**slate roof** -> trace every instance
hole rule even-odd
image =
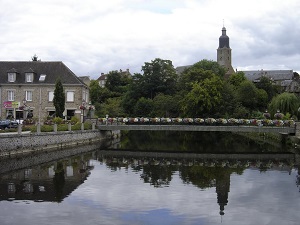
[[[244,72],[247,79],[251,81],[256,81],[260,79],[260,77],[265,76],[275,81],[284,80],[292,80],[293,78],[293,70],[255,70],[251,71],[241,71]]]
[[[32,72],[34,73],[34,80],[31,84],[55,84],[57,78],[60,77],[62,83],[66,85],[85,85],[83,81],[72,72],[63,62],[57,61],[0,61],[0,84],[24,84],[25,82],[25,73]],[[8,81],[8,72],[15,72],[17,73],[16,77],[16,81],[12,83]],[[39,81],[40,75],[46,75],[45,81]]]
[[[188,65],[186,66],[180,66],[175,68],[176,71],[178,75],[182,74],[185,70],[192,66],[193,65]]]

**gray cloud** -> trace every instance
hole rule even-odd
[[[280,1],[267,0],[262,2],[257,0],[243,2],[236,0],[221,1],[171,0],[167,1],[121,0],[101,2],[87,0],[83,2],[70,0],[63,1],[51,0],[40,1],[34,0],[23,2],[13,0],[0,2],[0,37],[1,51],[0,60],[30,60],[32,55],[37,54],[42,60],[57,61],[63,61],[78,75],[89,75],[93,78],[98,78],[101,72],[128,68],[133,72],[139,72],[144,63],[159,57],[172,60],[175,67],[192,64],[203,59],[216,60],[216,50],[218,46],[218,39],[221,34],[222,22],[225,18],[225,27],[230,38],[234,68],[276,69],[281,68],[300,71],[298,63],[300,59],[298,38],[300,30],[297,26],[299,3],[295,0]]]

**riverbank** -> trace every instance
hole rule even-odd
[[[105,132],[97,130],[81,130],[77,131],[67,131],[51,132],[33,133],[29,132],[15,133],[2,133],[0,137],[0,157],[4,157],[16,155],[21,154],[28,154],[36,152],[41,152],[47,150],[60,149],[73,146],[82,145],[86,145],[90,144],[94,142],[98,142],[107,139],[114,138],[120,135],[120,131],[105,131]]]

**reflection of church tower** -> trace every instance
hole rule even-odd
[[[219,46],[217,50],[217,60],[218,64],[226,68],[226,75],[224,76],[228,77],[232,74],[234,73],[231,62],[231,49],[229,45],[229,38],[226,34],[226,29],[224,26],[222,29],[222,34],[219,39]]]
[[[220,215],[224,215],[225,214],[224,211],[225,205],[227,205],[228,201],[228,194],[230,190],[230,173],[225,173],[221,175],[223,176],[218,176],[218,178],[216,180],[216,190],[218,203],[220,206]]]

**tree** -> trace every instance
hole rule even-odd
[[[95,103],[100,102],[100,96],[101,90],[100,90],[101,88],[98,81],[96,80],[91,80],[89,88],[90,88],[90,95],[91,103],[93,104],[97,104]]]
[[[175,117],[179,116],[179,101],[181,98],[181,96],[179,95],[172,96],[170,95],[165,95],[161,93],[157,95],[156,95],[154,99],[153,100],[153,106],[152,113],[154,116],[165,117]]]
[[[227,118],[232,117],[233,114],[238,104],[236,90],[235,92],[235,87],[228,82],[224,82],[224,84],[221,93],[221,100],[219,105],[212,111],[212,116],[213,114],[215,118],[222,117]]]
[[[153,106],[153,100],[142,97],[142,98],[139,99],[135,105],[134,110],[134,114],[137,116],[141,117],[146,116],[150,116],[150,114],[152,110]]]
[[[221,66],[215,61],[203,59],[203,60],[200,61],[196,63],[192,66],[192,68],[196,68],[205,70],[205,71],[209,70],[213,72],[216,75],[222,78],[224,77],[226,72],[225,68]]]
[[[284,93],[278,95],[274,97],[270,103],[268,108],[271,115],[274,115],[277,111],[278,109],[281,113],[285,114],[288,113],[294,116],[297,116],[298,112],[298,109],[300,105],[300,103],[299,99],[295,94],[291,93],[284,92]]]
[[[145,62],[145,66],[142,66],[142,71],[144,72],[142,80],[142,85],[144,92],[145,90],[145,94],[143,97],[152,99],[159,93],[170,94],[174,94],[176,90],[177,78],[177,74],[175,69],[170,60],[165,60],[157,58],[149,62]]]
[[[239,72],[236,73],[231,75],[228,80],[229,83],[236,87],[236,88],[240,86],[242,82],[246,81],[248,79],[245,76],[244,72],[239,71]]]
[[[123,108],[121,106],[121,100],[122,99],[114,97],[116,98],[110,98],[105,101],[105,103],[100,104],[96,104],[96,108],[97,110],[96,114],[100,117],[104,117],[106,115],[110,115],[108,116],[113,117],[124,116]]]
[[[255,83],[255,85],[257,88],[265,90],[268,96],[268,101],[271,101],[273,97],[277,94],[276,87],[272,82],[270,78],[263,76],[262,76],[259,81],[260,82]]]
[[[127,88],[131,81],[130,76],[129,74],[122,74],[122,72],[116,71],[112,71],[107,75],[107,79],[105,85],[105,86],[111,93],[111,97],[115,97],[114,96],[118,97],[122,95],[123,93],[127,91]]]
[[[63,113],[65,109],[65,95],[64,91],[63,86],[60,79],[58,78],[56,81],[54,93],[53,104],[55,108],[57,118],[58,117],[63,118]]]
[[[205,60],[201,60],[185,70],[181,75],[179,80],[179,84],[178,85],[181,90],[189,91],[192,87],[192,83],[196,82],[200,82],[208,78],[209,79],[211,78],[212,74],[216,75],[220,78],[223,79],[223,78],[225,74],[225,69],[216,62],[214,61]]]
[[[195,117],[202,116],[206,114],[220,103],[221,99],[221,93],[223,86],[223,80],[219,76],[215,75],[210,71],[211,77],[199,82],[192,83],[192,88],[184,98],[182,102],[181,101],[182,106],[185,116]]]
[[[252,81],[247,80],[245,81],[244,81],[238,86],[237,91],[237,100],[245,107],[252,110],[256,109],[258,101],[257,96],[257,89],[253,83]]]

